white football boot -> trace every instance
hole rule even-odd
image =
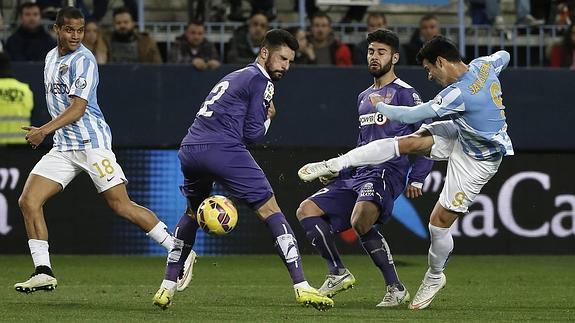
[[[413,300],[409,306],[410,309],[414,309],[416,310],[423,309],[429,306],[437,294],[446,284],[446,277],[443,273],[437,278],[431,278],[427,273],[423,280]]]
[[[387,291],[383,299],[380,303],[375,306],[380,307],[393,307],[398,306],[402,304],[408,303],[410,299],[410,294],[405,286],[403,291],[400,291],[396,285],[387,286]]]
[[[192,249],[185,262],[181,273],[177,280],[177,286],[176,291],[180,292],[186,289],[191,281],[193,277],[193,267],[197,260],[197,255]]]
[[[320,161],[322,162],[309,163],[305,165],[298,170],[298,175],[300,179],[304,181],[309,182],[318,178],[323,177],[330,178],[338,175],[338,171],[332,170],[328,167],[328,163],[325,161]]]
[[[27,281],[14,284],[15,291],[26,293],[32,293],[41,290],[50,291],[54,290],[57,286],[57,282],[56,278],[47,274],[42,273],[38,274],[33,274]]]
[[[335,275],[331,274],[326,276],[326,280],[325,281],[318,291],[323,295],[331,298],[338,293],[346,290],[352,288],[356,282],[355,278],[347,268],[342,275]]]

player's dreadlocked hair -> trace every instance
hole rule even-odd
[[[390,30],[386,29],[379,29],[368,34],[367,41],[368,45],[374,42],[385,44],[391,47],[394,53],[399,51],[399,39],[396,33]]]
[[[438,57],[440,56],[450,62],[459,62],[462,60],[459,52],[457,48],[453,42],[443,36],[439,35],[426,42],[417,54],[416,59],[417,63],[421,64],[425,58],[432,64],[436,63]]]
[[[272,29],[266,33],[261,45],[263,47],[265,47],[271,50],[275,49],[283,45],[287,46],[294,51],[300,48],[298,42],[292,34],[285,30],[281,29]]]
[[[64,7],[62,8],[58,11],[56,19],[55,24],[60,27],[64,25],[64,20],[67,19],[84,19],[84,17],[81,11],[77,8],[68,6],[69,7]]]

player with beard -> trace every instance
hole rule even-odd
[[[298,48],[298,42],[288,31],[275,29],[267,32],[255,62],[222,78],[213,88],[197,113],[194,121],[183,140],[178,155],[184,177],[184,182],[180,189],[188,201],[188,207],[185,214],[181,217],[175,230],[174,239],[175,248],[169,254],[164,279],[153,299],[154,304],[164,309],[169,306],[178,287],[177,279],[192,249],[199,226],[196,220],[196,211],[201,202],[210,195],[214,180],[223,185],[234,197],[247,203],[265,223],[271,234],[280,257],[284,262],[292,279],[297,303],[311,305],[320,310],[325,310],[333,307],[333,301],[310,286],[305,279],[296,239],[290,226],[278,205],[269,182],[264,173],[245,146],[263,138],[275,113],[273,102],[274,88],[272,81],[279,81],[288,70]],[[182,284],[188,284],[191,275]]]
[[[378,225],[383,225],[390,219],[395,199],[405,190],[407,197],[414,198],[422,195],[423,181],[431,170],[432,162],[422,157],[416,158],[412,164],[405,155],[378,165],[357,168],[352,172],[341,173],[331,178],[319,178],[327,185],[301,203],[297,211],[297,216],[309,240],[327,262],[329,272],[324,283],[319,290],[323,295],[330,297],[353,286],[356,279],[343,263],[335,246],[334,233],[353,228],[359,238],[364,249],[382,273],[386,284],[386,294],[377,307],[393,307],[408,302],[410,298],[409,292],[398,278],[389,246],[378,229]],[[370,96],[380,96],[386,103],[394,105],[412,106],[420,103],[419,95],[414,89],[395,75],[394,68],[399,59],[399,40],[396,34],[383,28],[367,35],[368,49],[367,59],[370,73],[374,78],[374,84],[360,94],[358,98],[359,128],[358,147],[375,140],[408,135],[418,130],[422,122],[415,124],[407,124],[389,120],[378,111],[370,101]]]

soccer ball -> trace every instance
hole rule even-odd
[[[222,195],[216,195],[206,198],[200,205],[197,212],[197,220],[199,225],[206,233],[214,235],[225,235],[232,231],[236,226],[238,218],[237,210],[231,200]]]

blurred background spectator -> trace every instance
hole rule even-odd
[[[156,63],[154,64],[162,63],[162,59],[156,43],[147,33],[140,33],[135,28],[135,24],[131,12],[128,8],[122,7],[114,10],[113,15],[114,31],[106,37],[106,41],[108,48],[108,62],[113,63]]]
[[[311,18],[311,34],[310,41],[315,50],[316,58],[316,63],[319,65],[326,65],[349,66],[353,64],[350,48],[345,44],[336,39],[332,32],[331,19],[326,13],[318,12]]]
[[[254,13],[249,19],[246,25],[240,27],[234,31],[232,39],[230,41],[229,49],[227,59],[227,63],[232,64],[248,64],[253,62],[259,53],[261,43],[268,29],[268,17],[262,13]]]
[[[298,41],[299,47],[295,54],[294,63],[299,65],[314,64],[316,63],[316,57],[314,48],[308,40],[305,31],[298,27],[293,27],[288,29],[288,30],[296,39]]]
[[[44,61],[46,54],[56,46],[56,41],[44,28],[41,24],[41,14],[39,5],[36,3],[23,3],[18,8],[18,12],[19,26],[13,34],[7,39],[6,46],[6,50],[12,61]]]
[[[474,24],[492,24],[497,29],[502,31],[505,27],[505,22],[502,14],[501,5],[501,0],[470,0],[472,20]],[[531,7],[530,0],[515,0],[516,21],[515,24],[518,25],[537,26],[542,25],[545,21],[542,19],[535,19],[531,14]]]
[[[17,80],[12,74],[10,60],[6,53],[0,53],[0,145],[9,144],[26,144],[25,133],[21,128],[23,126],[29,126],[31,113],[33,106],[33,94],[28,85]]]
[[[380,12],[373,12],[368,14],[367,19],[367,33],[371,33],[372,32],[386,27],[387,23],[386,18],[384,14]],[[367,39],[367,34],[366,35],[363,40],[355,45],[353,53],[353,61],[354,65],[360,65],[365,66],[367,63],[367,50],[368,46]]]
[[[85,25],[85,29],[84,38],[82,42],[84,46],[91,50],[96,58],[98,64],[106,64],[108,56],[108,48],[102,36],[99,25],[96,21],[92,21],[88,20]]]
[[[341,19],[339,23],[349,23],[354,21],[361,22],[369,6],[356,5],[358,6],[348,6],[347,10]],[[322,11],[316,6],[316,0],[305,0],[305,9],[308,17],[314,17],[317,13]],[[294,11],[298,11],[299,2],[295,1]]]
[[[205,37],[205,28],[202,22],[198,21],[191,21],[187,26],[184,34],[177,38],[175,42],[172,45],[170,56],[168,61],[171,63],[184,64],[192,64],[197,70],[216,69],[220,67],[219,56],[214,44],[208,41]]]
[[[274,0],[250,0],[249,3],[251,7],[250,17],[257,13],[261,13],[267,17],[268,21],[273,21],[276,17],[276,12],[274,4]],[[242,22],[246,21],[246,17],[243,15],[242,8],[242,0],[229,0],[230,4],[230,13],[227,18],[231,21],[238,21]]]
[[[429,41],[435,36],[440,34],[440,24],[438,19],[435,15],[429,14],[423,16],[420,20],[419,24],[419,28],[415,30],[408,44],[404,45],[404,57],[399,59],[407,63],[409,65],[417,65],[416,56],[419,51],[425,42]]]
[[[575,24],[571,24],[571,25],[565,32],[561,42],[553,46],[551,52],[551,56],[550,67],[568,67],[573,70],[575,70]]]

